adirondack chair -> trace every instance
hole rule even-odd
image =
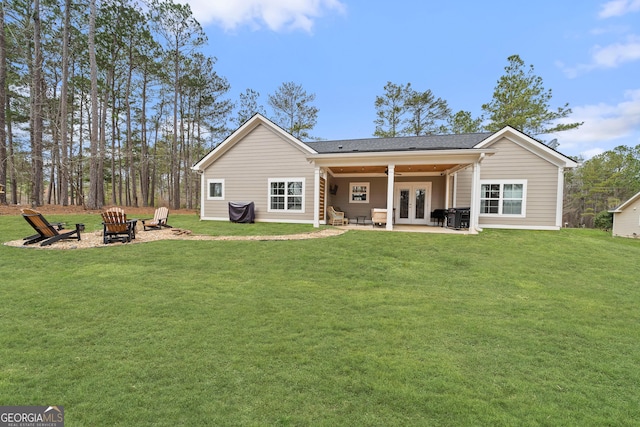
[[[135,237],[134,232],[134,224],[132,221],[128,221],[125,212],[120,208],[112,208],[102,213],[103,223],[103,243],[106,244],[116,241],[129,242]]]
[[[169,212],[167,207],[161,207],[157,209],[156,208],[153,219],[141,219],[144,231],[153,230],[159,230],[163,227],[172,228],[167,223]]]
[[[47,246],[57,241],[64,239],[74,239],[81,240],[81,232],[84,228],[84,224],[76,224],[74,230],[64,230],[63,225],[59,223],[53,224],[49,223],[42,215],[41,213],[32,209],[22,209],[22,215],[25,219],[38,234],[37,234],[24,238],[24,245],[27,245],[40,242],[40,246]]]

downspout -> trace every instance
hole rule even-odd
[[[556,227],[561,230],[562,227],[563,207],[564,175],[564,168],[559,166],[558,171],[558,182],[557,195],[556,218]]]
[[[315,166],[314,171],[314,215],[313,224],[314,228],[319,228],[320,224],[319,222],[320,212],[320,168],[317,166]]]

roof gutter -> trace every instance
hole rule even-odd
[[[387,164],[393,161],[396,165],[405,164],[423,163],[428,164],[449,163],[453,162],[458,163],[472,163],[477,161],[480,156],[484,157],[492,155],[496,153],[496,149],[452,149],[454,150],[420,151],[366,152],[322,153],[307,155],[306,158],[319,166],[347,166],[356,164],[365,166]]]

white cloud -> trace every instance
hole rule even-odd
[[[626,41],[615,43],[605,46],[596,45],[592,50],[591,57],[591,63],[587,64],[579,64],[573,67],[568,67],[561,63],[558,64],[569,78],[574,78],[583,73],[591,71],[595,69],[603,69],[616,68],[625,63],[640,60],[640,36],[632,35],[627,37]]]
[[[640,0],[612,0],[602,5],[599,17],[603,19],[625,15],[625,14],[640,11]]]
[[[614,68],[626,62],[631,62],[640,59],[640,37],[634,36],[630,36],[625,43],[617,43],[602,47],[596,46],[592,57],[594,67],[599,68]]]
[[[328,12],[334,11],[341,13],[346,10],[346,6],[339,0],[178,0],[190,5],[195,18],[202,24],[213,23],[219,25],[226,30],[233,30],[240,26],[247,25],[254,29],[266,27],[273,31],[302,30],[308,32],[312,31],[314,20],[323,16]]]
[[[582,152],[581,154],[584,159],[584,160],[588,160],[596,156],[605,152],[606,151],[601,148],[594,148]]]
[[[611,105],[603,103],[573,107],[571,117],[563,120],[564,123],[583,122],[585,123],[577,129],[548,135],[551,138],[559,138],[561,152],[580,152],[584,155],[595,153],[613,148],[618,145],[631,145],[640,143],[639,135],[640,123],[640,89],[625,92],[625,100],[615,105]]]
[[[611,18],[615,16],[620,16],[625,15],[628,13],[636,12],[640,11],[640,0],[612,0],[602,5],[602,7],[598,15],[601,19]]]

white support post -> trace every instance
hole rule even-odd
[[[320,168],[316,166],[314,170],[314,215],[313,224],[315,228],[319,228],[320,224]]]
[[[447,173],[445,176],[445,204],[444,208],[447,209],[450,207],[450,190],[451,192],[450,185],[450,175]]]
[[[387,198],[387,217],[386,230],[393,230],[393,206],[394,198],[395,164],[388,164],[388,175]]]
[[[479,183],[479,171],[480,167],[477,161],[472,164],[472,184],[470,213],[470,217],[469,232],[476,232],[476,227],[478,223],[478,208],[476,203],[480,192]]]
[[[482,153],[479,159],[472,164],[472,183],[471,206],[469,231],[473,233],[480,231],[479,222],[480,198],[481,189],[480,186],[481,168],[480,164],[484,158],[484,153]]]

